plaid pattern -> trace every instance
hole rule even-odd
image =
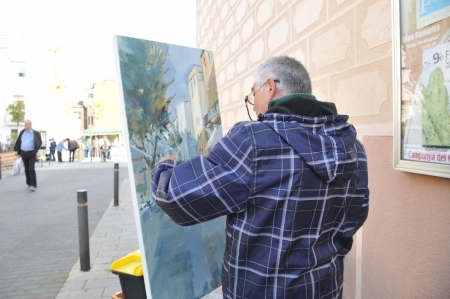
[[[368,211],[368,180],[366,155],[362,144],[356,140],[356,132],[353,126],[347,123],[348,116],[339,115],[316,117],[306,117],[294,115],[266,114],[262,122],[244,122],[236,124],[214,148],[209,157],[199,156],[184,162],[165,161],[155,167],[153,179],[153,195],[158,205],[179,225],[191,225],[210,220],[223,215],[227,215],[227,240],[222,273],[223,297],[231,298],[342,298],[343,259],[352,247],[352,237],[365,221]]]

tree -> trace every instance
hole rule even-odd
[[[167,63],[167,54],[164,48],[160,44],[149,41],[142,41],[135,39],[123,37],[118,39],[121,72],[126,109],[127,121],[131,140],[139,149],[148,153],[151,157],[150,166],[153,167],[156,159],[157,151],[157,143],[168,139],[167,137],[174,133],[175,128],[171,125],[169,119],[168,106],[175,95],[170,96],[166,96],[167,89],[175,80],[165,81],[164,76],[168,70]]]
[[[17,130],[19,130],[19,126],[20,122],[24,122],[25,114],[25,109],[26,107],[24,101],[20,100],[16,100],[13,104],[8,105],[7,109],[6,107],[6,112],[10,114],[11,118],[11,121],[16,123],[17,125]]]

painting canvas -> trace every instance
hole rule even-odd
[[[214,145],[222,136],[222,131],[215,75],[213,55],[211,51],[121,36],[115,36],[115,40],[120,86],[122,90],[124,123],[130,173],[130,182],[134,183],[133,193],[137,226],[138,230],[146,290],[148,298],[169,299],[179,298],[184,299],[200,298],[221,286],[221,269],[225,245],[225,219],[222,217],[209,222],[188,227],[183,227],[176,224],[156,205],[151,193],[151,174],[158,160],[167,154],[175,155],[180,162],[197,155],[208,155]]]

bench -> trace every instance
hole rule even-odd
[[[16,156],[16,152],[9,152],[7,153],[0,153],[1,163],[1,170],[7,170],[12,168],[17,158]],[[37,155],[36,164],[40,165],[42,168],[44,162],[47,160],[46,154],[46,150],[40,150]],[[50,166],[50,159],[49,161],[48,160]]]
[[[0,153],[1,163],[1,170],[6,170],[12,168],[16,160],[16,152],[10,152],[6,153]]]

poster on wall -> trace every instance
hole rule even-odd
[[[450,178],[450,0],[392,0],[393,14],[393,70],[394,110],[395,114],[394,125],[394,169]]]
[[[122,109],[124,120],[125,142],[128,153],[128,161],[138,236],[143,267],[147,298],[168,299],[178,298],[183,299],[201,298],[221,286],[221,270],[225,244],[225,218],[220,218],[204,223],[188,227],[183,227],[176,224],[159,208],[151,194],[151,174],[158,160],[167,154],[175,155],[180,162],[196,155],[208,155],[215,143],[222,137],[222,133],[213,56],[211,51],[121,36],[116,36],[114,39],[122,99]]]

